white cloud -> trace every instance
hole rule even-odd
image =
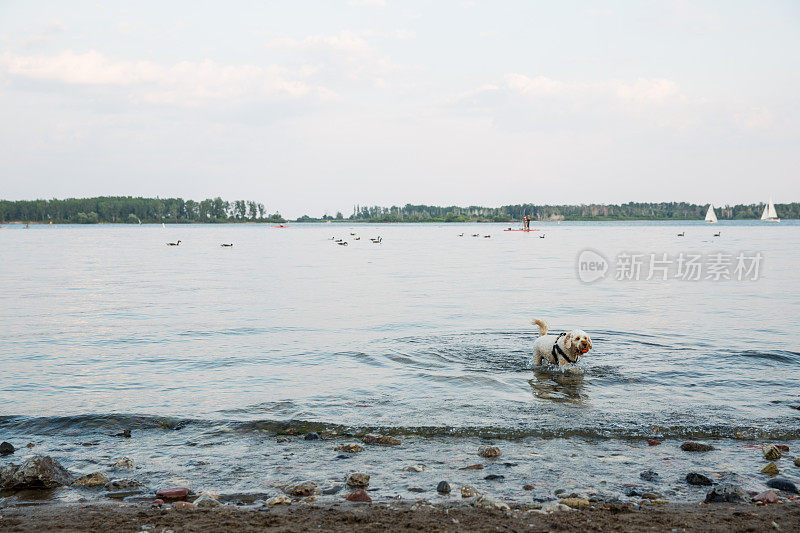
[[[150,61],[115,61],[96,51],[81,53],[65,51],[55,55],[21,56],[7,52],[0,55],[0,70],[12,77],[69,85],[126,88],[129,99],[143,102],[189,106],[216,100],[257,100],[281,98],[309,98],[327,100],[336,98],[335,93],[327,88],[315,85],[309,80],[315,71],[312,67],[287,68],[282,66],[224,65],[208,60],[197,62],[182,61],[169,66],[160,65]]]

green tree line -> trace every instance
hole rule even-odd
[[[477,206],[464,207],[452,206],[448,207],[407,204],[401,207],[363,206],[356,205],[348,219],[354,221],[389,222],[509,222],[520,221],[526,215],[537,221],[559,220],[588,221],[617,220],[703,220],[709,204],[694,204],[683,202],[643,203],[629,202],[622,204],[555,205],[516,204],[492,208]],[[719,220],[760,219],[765,204],[741,204],[732,206],[714,207]],[[800,203],[776,204],[776,211],[781,219],[800,219]]]
[[[197,201],[178,198],[148,198],[124,196],[112,197],[77,198],[42,200],[24,200],[18,201],[0,200],[0,222],[104,223],[197,223],[250,222],[286,222],[279,213],[268,215],[263,204],[253,201],[239,200],[231,202],[225,201],[219,197]]]

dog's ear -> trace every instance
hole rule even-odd
[[[588,348],[590,351],[593,347],[591,339],[587,336],[586,339],[588,343]]]
[[[564,339],[564,344],[566,348],[571,349],[573,348],[573,341],[574,341],[572,332],[568,332],[570,333],[567,333]]]

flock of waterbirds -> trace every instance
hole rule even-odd
[[[331,241],[338,245],[343,246],[348,246],[348,242],[344,239],[336,237],[331,237]],[[370,237],[369,240],[374,244],[382,244],[382,239],[381,235],[376,237]],[[351,232],[350,235],[353,241],[361,240],[361,237],[356,233]]]
[[[684,237],[685,235],[685,230],[680,233],[677,234],[678,237]],[[715,233],[714,232],[713,237],[720,237],[721,235],[721,230],[720,232]]]

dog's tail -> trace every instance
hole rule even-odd
[[[548,324],[545,320],[535,319],[531,321],[533,325],[537,325],[539,328],[539,336],[544,336],[547,332],[548,328]]]

